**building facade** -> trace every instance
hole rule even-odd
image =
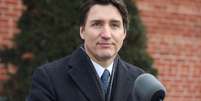
[[[151,55],[155,61],[155,66],[159,71],[159,76],[160,80],[164,83],[167,88],[168,93],[165,101],[201,101],[201,0],[137,0],[137,4],[140,11],[141,17],[144,23],[147,28],[148,38],[148,50]]]

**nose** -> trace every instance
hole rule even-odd
[[[111,34],[112,34],[110,29],[109,26],[104,26],[100,34],[101,38],[106,39],[107,40],[111,38]]]

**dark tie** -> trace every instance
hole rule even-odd
[[[107,93],[107,89],[109,84],[109,80],[110,72],[106,69],[105,69],[101,77],[102,86],[105,94]]]

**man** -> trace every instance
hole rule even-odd
[[[128,23],[128,16],[126,8],[122,0],[85,0],[84,1],[81,7],[80,26],[80,35],[84,42],[83,45],[76,50],[69,56],[63,58],[54,62],[44,65],[35,71],[33,75],[32,86],[29,97],[26,99],[29,101],[136,101],[132,90],[135,79],[144,72],[136,67],[123,61],[118,55],[120,49],[126,36],[126,31]]]

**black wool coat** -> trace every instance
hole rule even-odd
[[[29,96],[27,97],[27,101],[105,101],[102,92],[98,78],[94,68],[89,58],[85,52],[80,48],[76,49],[71,55],[55,61],[51,63],[46,64],[38,68],[34,73],[32,77],[32,85]],[[133,87],[135,79],[141,74],[143,73],[143,70],[142,70],[137,67],[127,63],[119,58],[118,59],[116,67],[116,71],[114,73],[114,79],[111,92],[111,97],[110,101],[136,101],[133,92]]]

